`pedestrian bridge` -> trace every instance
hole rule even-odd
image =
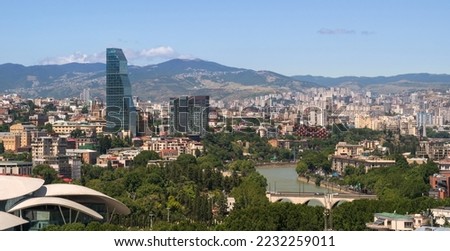
[[[376,195],[359,194],[341,193],[325,193],[303,192],[266,192],[266,196],[267,196],[270,202],[275,202],[286,201],[297,204],[306,204],[313,200],[319,202],[327,209],[331,209],[336,206],[337,206],[339,202],[351,202],[355,200],[364,199],[377,199]]]

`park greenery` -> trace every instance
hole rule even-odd
[[[86,164],[82,165],[82,179],[73,182],[100,191],[125,203],[131,210],[131,214],[126,216],[115,216],[110,224],[91,223],[87,225],[75,224],[60,227],[51,226],[46,230],[224,230],[311,231],[322,230],[325,222],[324,208],[319,206],[299,205],[286,202],[270,203],[266,196],[267,180],[255,170],[256,163],[273,161],[276,155],[277,160],[292,161],[293,151],[272,147],[267,140],[255,134],[243,133],[225,133],[209,134],[202,140],[206,151],[198,156],[183,154],[179,156],[177,160],[170,162],[159,160],[159,155],[152,151],[143,151],[136,156],[131,168],[113,168],[109,166],[105,168]],[[319,175],[323,179],[341,186],[350,186],[358,189],[358,191],[377,195],[379,200],[357,200],[340,204],[331,210],[333,230],[366,230],[366,223],[373,220],[373,214],[378,212],[419,213],[438,206],[450,206],[450,200],[436,200],[427,196],[430,187],[428,177],[439,170],[434,163],[409,165],[399,153],[408,151],[414,154],[417,138],[400,136],[387,132],[377,132],[366,129],[349,129],[349,131],[337,131],[324,140],[310,139],[295,146],[302,149],[298,156],[297,171],[300,176],[310,176]],[[384,145],[390,150],[385,156],[396,160],[396,164],[392,167],[373,169],[367,172],[361,167],[348,167],[342,176],[333,176],[328,155],[334,151],[334,145],[341,141],[356,143],[365,139],[383,139]],[[103,152],[112,147],[127,146],[128,142],[106,136],[99,135],[99,151]],[[47,166],[40,166],[33,171],[34,175],[43,177],[46,183],[62,182]],[[227,210],[227,197],[233,197],[235,201],[234,210]]]
[[[449,134],[448,130],[446,131],[439,131],[435,129],[431,128],[426,128],[426,134],[428,138],[450,138],[450,132]]]
[[[293,157],[293,151],[282,148],[275,148],[271,146],[266,138],[261,138],[257,133],[236,132],[232,133],[227,133],[207,134],[202,141],[207,153],[224,162],[229,162],[242,159],[250,159],[259,162],[268,162],[272,160],[283,161],[290,161]],[[294,143],[291,149],[298,149],[298,146]]]

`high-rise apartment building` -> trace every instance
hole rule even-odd
[[[58,174],[64,177],[68,178],[72,178],[72,172],[71,167],[69,163],[69,158],[66,154],[67,144],[67,138],[59,137],[38,137],[31,143],[32,149],[33,166],[40,165],[48,165],[56,170]]]
[[[130,132],[133,136],[136,135],[136,113],[131,94],[131,87],[128,75],[127,60],[122,50],[115,48],[107,48],[106,53],[106,131],[111,133],[126,132]]]
[[[169,106],[169,133],[172,135],[179,133],[189,135],[204,135],[207,131],[209,115],[209,96],[183,96],[176,98],[171,98]]]
[[[40,132],[34,124],[28,123],[16,123],[18,124],[11,125],[10,128],[10,132],[21,137],[21,140],[20,147],[27,147],[31,146],[31,141],[36,137],[43,136],[47,133],[44,133]]]

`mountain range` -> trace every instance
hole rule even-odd
[[[302,91],[306,88],[315,87],[349,87],[354,89],[378,92],[410,90],[429,88],[437,88],[448,89],[450,85],[450,75],[442,74],[407,74],[388,77],[345,77],[333,78],[307,75],[303,76],[286,76],[270,71],[260,71],[226,66],[213,62],[196,59],[174,59],[158,64],[143,66],[129,66],[129,75],[132,86],[133,95],[154,101],[165,101],[170,97],[184,95],[209,95],[214,99],[232,100],[274,93],[294,91]],[[74,63],[59,65],[44,65],[26,66],[8,63],[0,65],[0,92],[16,92],[25,97],[50,97],[60,98],[78,96],[83,89],[89,88],[92,97],[104,98],[105,92],[105,64],[99,63],[90,63],[86,64]]]
[[[446,90],[450,88],[450,75],[446,74],[413,73],[409,74],[404,74],[392,76],[362,77],[351,76],[337,77],[335,78],[318,76],[304,75],[292,76],[292,78],[303,81],[314,83],[326,87],[346,87],[355,90],[364,90],[379,93],[393,93],[401,91],[413,91],[427,89],[439,89]]]

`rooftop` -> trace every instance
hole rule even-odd
[[[95,150],[87,149],[66,149],[66,153],[87,153],[96,152]]]
[[[32,165],[32,162],[20,161],[0,161],[0,165],[17,165],[21,164],[26,165]]]
[[[445,158],[447,159],[443,159],[438,162],[440,164],[450,164],[450,158]]]
[[[412,216],[399,214],[395,213],[390,213],[385,212],[381,213],[377,213],[374,215],[378,218],[394,219],[397,220],[412,220],[413,218]]]
[[[427,226],[424,226],[417,228],[416,231],[450,231],[450,228],[446,227],[435,227]]]
[[[346,142],[337,142],[339,143],[335,146],[339,146],[354,147],[364,147],[358,144],[350,144]]]

